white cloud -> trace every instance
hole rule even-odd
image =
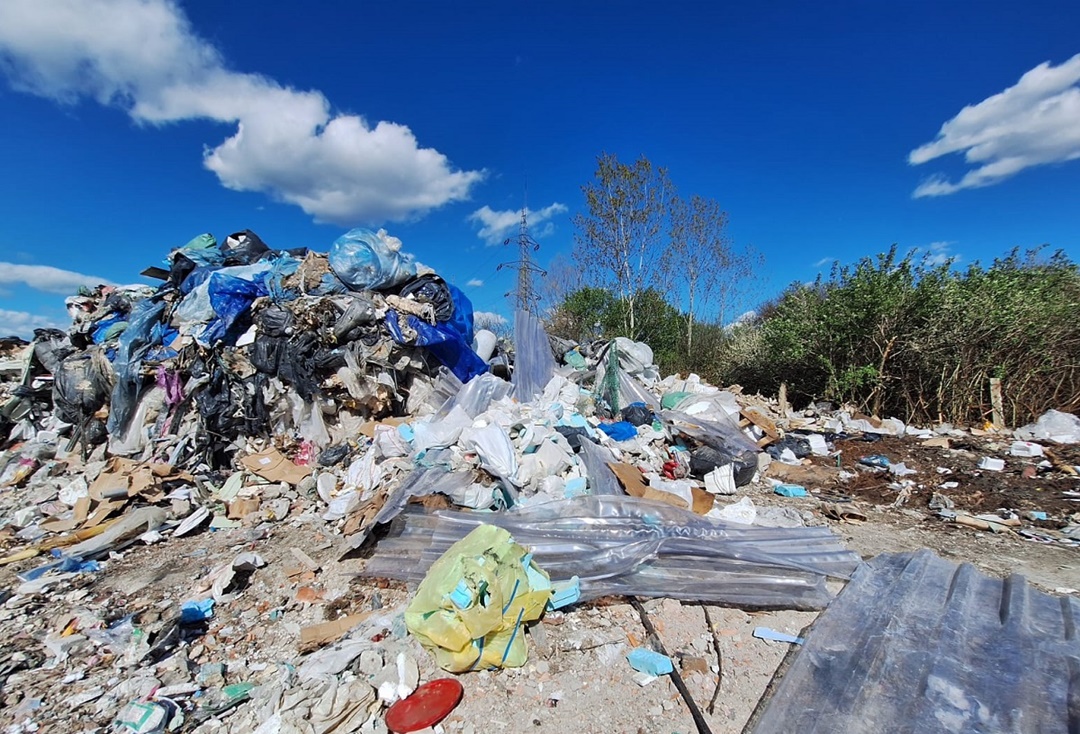
[[[925,264],[932,267],[942,265],[950,261],[957,262],[961,261],[961,256],[952,252],[950,248],[957,243],[950,241],[934,241],[924,247],[915,248],[915,254],[923,253]]]
[[[178,6],[170,0],[6,0],[0,3],[0,64],[16,89],[71,104],[84,97],[123,109],[137,122],[159,124],[203,118],[236,126],[235,132],[218,146],[204,150],[204,163],[228,189],[262,192],[277,200],[297,205],[317,220],[346,225],[408,219],[450,202],[466,200],[473,185],[484,177],[484,171],[457,171],[440,151],[421,147],[408,126],[382,121],[372,124],[359,115],[334,113],[322,92],[294,90],[261,75],[231,71],[218,50],[197,35]]]
[[[465,286],[470,287],[481,287],[484,285],[484,281],[481,279],[474,279],[476,278],[468,280]]]
[[[0,262],[0,285],[24,284],[36,290],[65,295],[72,295],[81,286],[93,287],[100,284],[113,285],[111,281],[100,276],[88,275],[44,265],[28,265],[5,262]]]
[[[13,335],[30,338],[35,328],[65,328],[71,324],[61,323],[49,317],[33,314],[26,312],[0,309],[0,336],[8,336]]]
[[[819,260],[813,264],[813,267],[820,268],[830,264],[837,261],[835,257],[824,257]]]
[[[1080,53],[1055,68],[1046,62],[1025,73],[1017,84],[974,105],[966,106],[952,119],[944,123],[935,139],[913,150],[909,155],[909,164],[919,165],[952,153],[964,152],[965,161],[977,167],[967,173],[955,184],[940,174],[931,175],[913,193],[914,198],[947,195],[960,190],[996,184],[1030,167],[1080,158]]]
[[[489,245],[499,245],[512,234],[517,232],[520,225],[521,210],[513,210],[495,211],[486,205],[469,215],[468,221],[482,225],[477,235]],[[554,230],[553,217],[568,211],[566,205],[557,202],[539,210],[526,209],[527,218],[530,231],[534,237],[549,236]]]
[[[508,324],[507,318],[495,312],[479,311],[474,311],[474,324],[476,329],[491,329]]]

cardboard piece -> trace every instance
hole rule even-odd
[[[662,502],[683,509],[691,509],[695,514],[704,515],[713,508],[714,497],[709,493],[697,487],[692,487],[693,507],[687,508],[683,499],[670,493],[661,491],[651,487],[646,483],[641,472],[633,466],[625,463],[609,463],[608,465],[614,473],[627,494],[631,496]]]
[[[372,614],[372,612],[366,612],[346,616],[332,621],[315,624],[300,628],[300,648],[303,652],[335,642],[342,637]]]
[[[391,417],[376,421],[368,421],[361,425],[358,430],[363,435],[370,439],[374,438],[376,427],[380,425],[395,427],[399,426],[409,421],[409,418],[401,417]]]
[[[261,503],[258,498],[238,498],[229,503],[227,517],[230,519],[240,520],[250,513],[260,510]]]
[[[73,516],[65,520],[52,520],[41,523],[41,528],[49,532],[58,533],[67,532],[83,525],[87,518],[89,511],[91,500],[87,495],[79,498],[73,508]]]
[[[292,485],[296,485],[312,473],[313,468],[309,466],[299,466],[288,459],[276,449],[272,448],[261,452],[244,457],[240,462],[246,469],[255,474],[272,482],[285,482]]]

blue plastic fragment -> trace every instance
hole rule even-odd
[[[473,603],[473,596],[465,580],[461,579],[453,590],[449,594],[450,601],[460,610],[464,610],[470,608]]]
[[[640,672],[655,676],[670,674],[674,669],[671,659],[656,652],[643,647],[637,647],[627,655],[627,659],[632,668]]]
[[[198,601],[190,601],[184,602],[181,608],[181,616],[180,620],[181,624],[190,624],[204,621],[211,618],[213,614],[214,599],[211,598]]]
[[[891,461],[886,457],[882,455],[869,455],[861,458],[858,462],[864,465],[879,468],[887,468],[891,465]]]
[[[803,487],[799,485],[787,484],[782,484],[775,487],[774,492],[780,496],[789,497],[806,497],[808,494],[807,490]]]
[[[552,583],[553,593],[552,597],[548,602],[546,607],[550,610],[556,610],[578,602],[581,597],[580,580],[578,576],[573,576],[570,580],[566,581],[556,582]]]
[[[633,438],[637,436],[637,429],[633,424],[624,421],[609,423],[600,423],[599,429],[616,441],[625,441]]]
[[[585,477],[577,477],[566,480],[564,487],[564,496],[568,499],[588,494],[587,481]]]

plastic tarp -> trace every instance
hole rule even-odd
[[[408,508],[393,525],[391,535],[381,541],[364,574],[416,582],[446,549],[482,522],[505,528],[519,542],[533,550],[536,561],[557,582],[580,578],[583,600],[617,594],[697,600],[759,608],[822,609],[832,598],[825,584],[826,576],[847,578],[860,562],[857,555],[844,549],[838,537],[825,527],[774,528],[750,527],[711,520],[666,504],[625,496],[583,496],[489,514],[444,511],[426,515]]]
[[[1080,669],[1080,638],[1076,633],[1080,602],[1074,597],[1055,597],[1032,588],[1021,575],[1002,580],[981,574],[971,564],[953,564],[924,549],[914,553],[880,555],[859,569],[845,589],[812,626],[792,665],[784,674],[752,731],[759,734],[844,732],[850,734],[889,732],[977,732],[981,734],[1069,733],[1078,731],[1080,704],[1077,682]]]
[[[415,340],[407,337],[400,326],[398,313],[392,310],[387,313],[385,322],[393,338],[400,344],[411,344],[425,347],[461,381],[466,382],[474,377],[487,371],[487,366],[471,348],[471,337],[467,342],[462,335],[447,323],[428,324],[415,316],[406,316],[408,327],[416,334]]]
[[[116,436],[124,433],[137,403],[142,384],[140,373],[142,360],[153,345],[161,343],[160,317],[165,307],[164,303],[147,299],[138,303],[133,309],[127,330],[120,336],[116,359],[113,366],[116,378],[111,397],[107,428],[110,435]]]
[[[547,335],[537,317],[529,312],[520,310],[515,313],[514,329],[515,357],[512,381],[515,388],[515,397],[522,402],[529,402],[541,395],[554,374],[556,365]]]

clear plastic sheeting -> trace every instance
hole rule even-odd
[[[1054,597],[1031,588],[1022,576],[1014,575],[1005,580],[984,576],[969,564],[956,565],[924,549],[915,553],[881,555],[861,567],[848,586],[811,628],[805,644],[775,690],[753,731],[757,734],[788,733],[977,732],[981,734],[1070,733],[1080,731],[1080,689],[1076,688],[1080,663],[1080,639],[1076,634],[1080,600]]]
[[[617,461],[610,449],[598,445],[587,439],[580,441],[580,450],[579,457],[584,464],[587,472],[588,489],[592,495],[625,495],[616,477],[607,464]]]
[[[457,394],[447,400],[437,412],[432,420],[441,420],[447,417],[455,408],[460,408],[469,418],[475,418],[486,411],[493,402],[509,397],[513,390],[513,385],[489,373],[484,373],[470,380],[458,389]]]
[[[554,375],[555,362],[548,338],[539,319],[534,315],[526,311],[516,311],[514,337],[515,349],[515,360],[512,380],[515,390],[515,397],[523,403],[532,401],[542,394],[545,388]]]
[[[759,453],[760,449],[735,423],[729,420],[707,420],[671,410],[667,410],[660,413],[661,420],[672,429],[708,446],[723,450],[740,459]]]
[[[490,514],[444,511],[428,514],[407,510],[394,523],[389,537],[382,540],[364,575],[419,582],[435,559],[479,524],[486,523],[504,528],[519,542],[532,550],[537,564],[550,574],[552,581],[566,581],[577,575],[584,600],[614,594],[697,600],[755,608],[822,609],[832,598],[825,585],[826,576],[847,577],[859,563],[858,555],[844,549],[828,528],[771,528],[745,527],[713,521],[672,506],[626,496],[586,496]]]

